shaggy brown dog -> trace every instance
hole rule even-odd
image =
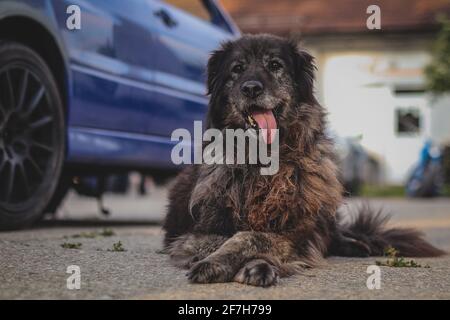
[[[165,249],[179,266],[190,269],[188,277],[191,282],[202,283],[235,281],[256,286],[269,286],[275,284],[278,277],[292,274],[300,268],[313,266],[329,255],[356,256],[382,255],[385,246],[393,246],[404,256],[436,256],[444,253],[426,242],[417,231],[409,229],[385,229],[387,218],[378,213],[373,215],[367,210],[362,210],[351,223],[345,225],[339,222],[337,210],[342,203],[342,186],[338,180],[332,143],[325,133],[325,112],[313,96],[314,65],[312,56],[297,47],[295,43],[271,35],[254,35],[224,44],[210,59],[208,66],[208,87],[211,97],[207,122],[209,128],[225,129],[248,128],[256,122],[259,127],[279,129],[280,149],[280,167],[276,175],[261,175],[259,165],[197,165],[188,167],[179,175],[170,193],[168,214],[165,223]]]

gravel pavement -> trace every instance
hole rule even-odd
[[[306,299],[450,299],[450,256],[428,259],[414,259],[420,264],[431,268],[399,268],[381,267],[381,289],[369,290],[366,285],[368,276],[366,268],[382,258],[355,259],[343,258],[330,258],[325,265],[314,269],[306,270],[301,274],[281,280],[277,286],[270,288],[257,288],[233,283],[227,284],[193,285],[186,282],[185,271],[172,267],[165,255],[157,253],[161,247],[162,231],[158,224],[163,218],[165,189],[157,189],[151,197],[141,198],[134,196],[122,197],[108,196],[105,203],[114,210],[110,217],[100,217],[96,209],[95,201],[71,195],[55,219],[44,221],[33,229],[24,231],[0,233],[0,299]],[[420,228],[431,242],[450,252],[450,199],[420,200],[389,199],[372,199],[371,203],[394,213],[392,224]],[[80,266],[82,287],[78,290],[68,290],[67,285],[67,268],[72,265]],[[81,244],[80,249],[70,249],[61,247],[64,243]],[[125,251],[121,252],[112,251],[113,245],[120,241]],[[114,236],[98,235],[106,228],[113,230]],[[349,200],[345,208],[353,208],[360,200]]]

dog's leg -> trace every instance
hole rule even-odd
[[[222,246],[209,256],[193,265],[188,274],[189,280],[196,283],[227,282],[233,281],[260,286],[269,286],[275,284],[279,276],[287,275],[289,270],[287,262],[297,259],[298,257],[295,252],[292,242],[285,237],[278,234],[248,231],[246,232],[239,232],[225,242]]]
[[[187,269],[191,268],[193,264],[205,258],[217,250],[228,238],[223,236],[212,234],[207,235],[201,234],[186,234],[179,237],[169,245],[167,249],[166,249],[175,265],[179,267]]]

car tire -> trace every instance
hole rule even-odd
[[[24,228],[29,226],[41,217],[53,198],[61,175],[65,153],[65,121],[63,104],[59,90],[52,73],[42,58],[32,49],[22,44],[6,41],[0,41],[0,230],[10,230]]]

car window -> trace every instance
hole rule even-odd
[[[182,10],[191,14],[192,15],[209,22],[212,21],[212,16],[204,4],[204,1],[200,0],[165,0],[165,2]]]

